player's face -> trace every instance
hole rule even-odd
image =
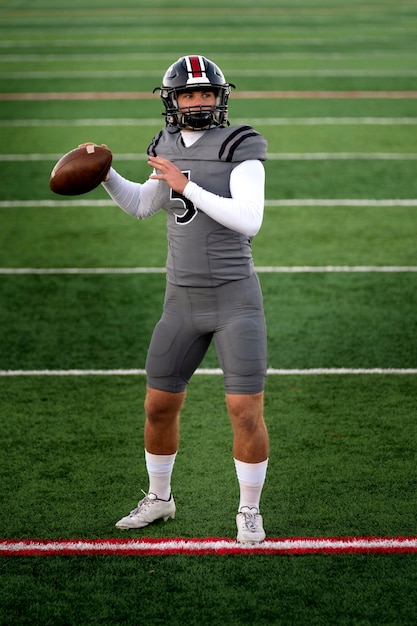
[[[199,109],[209,109],[216,105],[216,95],[214,91],[205,90],[201,90],[191,91],[179,93],[177,97],[178,104],[179,108],[187,110],[191,108],[195,107]]]

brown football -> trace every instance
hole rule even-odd
[[[92,144],[88,144],[70,151],[66,154],[57,162],[52,171],[50,177],[50,189],[55,193],[62,195],[78,195],[87,193],[97,187],[104,179],[112,163],[112,152],[105,146],[100,146]]]

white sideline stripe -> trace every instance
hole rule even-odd
[[[379,200],[373,199],[306,199],[274,199],[265,201],[265,206],[274,207],[285,207],[294,206],[298,207],[309,206],[323,206],[338,207],[342,206],[365,207],[374,207],[417,206],[417,199],[383,199]],[[49,207],[53,208],[82,207],[114,207],[116,206],[113,200],[89,200],[85,199],[69,200],[43,200],[22,200],[0,201],[0,208],[40,208]]]
[[[287,376],[298,375],[302,376],[309,375],[402,375],[413,375],[417,374],[417,368],[321,368],[299,369],[284,369],[268,368],[267,375]],[[133,376],[146,375],[146,369],[79,369],[57,370],[42,369],[40,370],[0,370],[0,377],[31,376]],[[195,373],[197,375],[222,375],[223,371],[219,368],[198,368]]]
[[[11,555],[18,553],[22,555],[29,554],[84,554],[126,554],[203,553],[211,552],[219,554],[231,552],[240,553],[269,553],[274,554],[300,552],[325,552],[329,553],[374,551],[379,552],[415,552],[417,548],[417,537],[393,537],[335,538],[329,538],[289,538],[267,539],[260,544],[254,545],[239,544],[233,539],[162,539],[155,541],[143,539],[117,540],[98,539],[93,541],[86,539],[60,540],[0,540],[0,554]]]
[[[114,274],[164,274],[166,271],[165,267],[105,267],[87,268],[83,267],[77,268],[28,268],[22,267],[14,268],[0,267],[0,275],[68,275],[97,274],[101,275]],[[281,273],[285,274],[298,273],[404,273],[417,272],[417,266],[256,266],[257,273]]]
[[[417,153],[386,153],[382,152],[368,153],[357,152],[353,153],[347,152],[326,152],[322,153],[268,153],[268,160],[417,160]],[[50,154],[32,153],[30,154],[0,154],[0,162],[56,161],[63,155],[61,153]],[[114,155],[118,161],[145,161],[148,157],[144,154],[138,153],[127,153]]]
[[[234,118],[232,123],[237,124],[268,125],[287,125],[291,126],[296,125],[413,125],[417,124],[417,117],[327,117],[279,118],[275,117],[273,118]],[[161,118],[105,118],[83,119],[8,119],[0,120],[0,126],[8,127],[33,126],[38,127],[73,126],[109,126],[113,127],[124,126],[161,126]]]

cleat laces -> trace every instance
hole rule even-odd
[[[251,532],[256,532],[257,530],[256,522],[257,510],[253,509],[256,512],[252,512],[251,510],[244,511],[240,511],[240,512],[244,517],[244,523],[246,528]]]
[[[156,498],[155,494],[147,494],[142,490],[141,490],[145,497],[141,500],[138,502],[138,506],[130,512],[129,516],[134,516],[139,514],[142,511],[148,508],[151,504],[155,502]],[[149,497],[152,496],[154,497]]]

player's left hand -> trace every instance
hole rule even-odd
[[[178,167],[169,160],[162,157],[158,157],[150,156],[147,164],[158,172],[150,175],[150,178],[156,180],[162,180],[177,193],[182,194],[188,182],[188,178],[184,175]]]

